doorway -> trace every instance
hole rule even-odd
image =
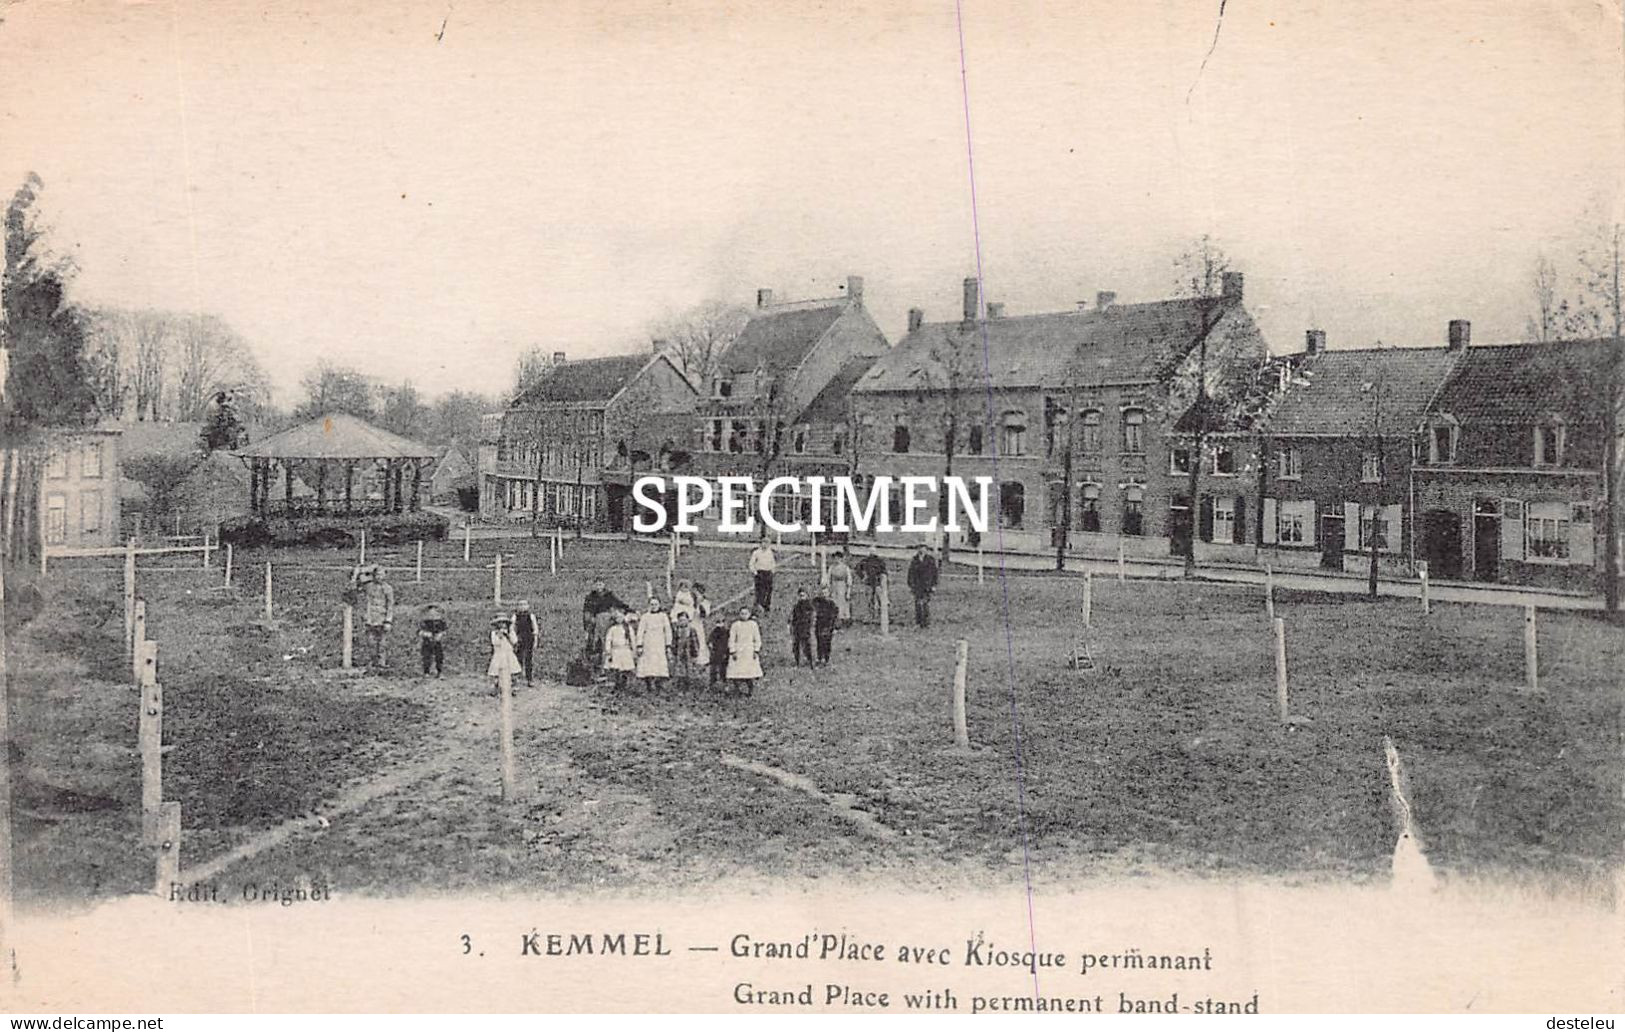
[[[1474,504],[1473,573],[1474,580],[1492,582],[1499,580],[1500,543],[1502,526],[1498,499],[1477,499]]]
[[[1345,519],[1341,514],[1326,513],[1321,516],[1319,531],[1322,549],[1321,566],[1328,569],[1343,570],[1344,530]]]
[[[1431,577],[1443,579],[1459,579],[1462,571],[1461,521],[1454,511],[1436,509],[1425,512],[1423,523],[1423,552],[1429,567]]]

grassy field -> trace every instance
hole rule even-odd
[[[150,571],[141,578],[166,693],[166,797],[182,801],[185,864],[204,862],[293,817],[331,810],[333,818],[235,864],[228,879],[325,880],[341,893],[607,889],[624,894],[731,880],[866,876],[920,885],[1032,879],[1043,885],[1091,875],[1243,873],[1306,879],[1384,877],[1394,840],[1381,738],[1391,735],[1405,761],[1423,841],[1433,862],[1453,878],[1509,878],[1603,894],[1621,857],[1621,632],[1583,614],[1541,614],[1542,694],[1524,693],[1520,610],[1439,604],[1424,621],[1415,602],[1281,592],[1276,609],[1287,623],[1294,710],[1310,722],[1284,729],[1275,718],[1271,636],[1258,590],[1207,584],[1095,580],[1093,646],[1100,670],[1081,676],[1063,663],[1076,628],[1081,580],[1028,575],[985,584],[959,572],[944,579],[929,631],[912,628],[906,594],[896,592],[892,638],[863,623],[837,636],[834,666],[817,672],[791,669],[785,615],[795,586],[812,582],[805,558],[786,564],[766,631],[768,676],[750,700],[696,690],[627,695],[561,686],[564,663],[579,641],[579,600],[595,575],[630,600],[663,580],[664,551],[649,546],[572,542],[557,579],[546,574],[546,548],[506,539],[505,596],[530,598],[543,624],[542,685],[519,693],[517,740],[526,799],[508,806],[496,800],[496,712],[483,681],[493,542],[478,542],[472,569],[454,543],[431,546],[424,585],[400,571],[392,670],[383,676],[337,678],[343,555],[313,551],[276,552],[277,627],[260,627],[262,556],[238,555],[241,594],[218,591],[219,570]],[[150,881],[151,859],[139,845],[134,701],[120,644],[119,571],[105,564],[57,573],[45,611],[12,639],[20,898],[69,899],[142,890]],[[415,609],[431,600],[447,608],[453,626],[444,681],[415,676]],[[747,588],[743,551],[691,549],[680,572],[708,582],[715,600]],[[971,757],[952,752],[950,687],[956,639],[969,641]],[[346,810],[346,793],[384,777],[393,788]],[[808,781],[817,795],[761,773],[765,766]]]

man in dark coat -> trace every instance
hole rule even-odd
[[[839,618],[839,607],[829,595],[828,588],[820,587],[813,602],[813,627],[817,650],[817,665],[827,666],[830,659],[833,638]]]
[[[812,636],[814,617],[814,608],[805,588],[798,590],[797,599],[791,610],[789,620],[791,630],[794,664],[799,666],[804,655],[809,666],[816,665],[812,645]]]
[[[881,578],[888,573],[887,564],[873,547],[868,554],[859,560],[856,569],[857,574],[867,589],[867,599],[869,614],[872,619],[878,619]]]
[[[915,555],[909,565],[907,577],[909,587],[914,598],[916,625],[922,628],[928,627],[930,619],[929,607],[930,597],[938,583],[939,573],[937,561],[931,554],[928,546],[923,543],[918,546]]]

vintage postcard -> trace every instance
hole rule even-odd
[[[671,1012],[1021,1014],[1503,1013],[1573,1019],[1625,1010],[1621,413],[1625,395],[1625,17],[1618,2],[1117,3],[853,0],[808,3],[387,0],[364,4],[14,0],[0,8],[0,199],[6,206],[0,353],[0,952],[0,1010],[23,1014]]]

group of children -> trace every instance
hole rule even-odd
[[[707,671],[709,686],[750,695],[762,673],[760,659],[762,644],[760,629],[747,606],[731,624],[709,624],[712,610],[703,584],[682,580],[675,588],[669,614],[660,599],[651,597],[644,612],[638,613],[606,592],[600,580],[582,608],[588,634],[587,655],[596,657],[602,670],[623,690],[637,677],[651,690],[670,680],[689,688]]]

